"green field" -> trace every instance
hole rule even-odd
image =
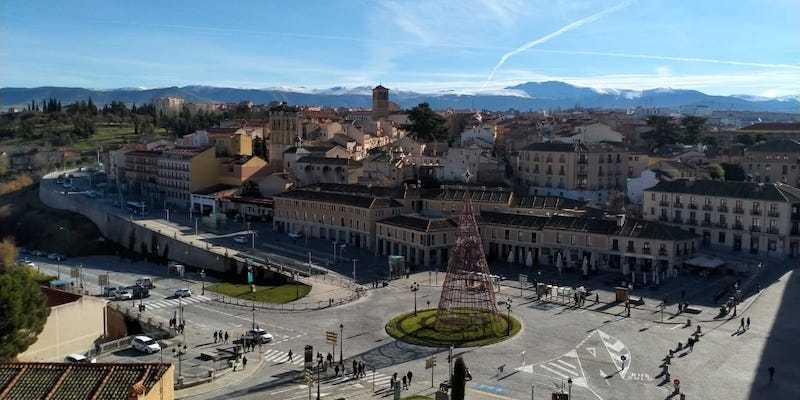
[[[508,335],[508,320],[505,315],[499,314],[490,322],[476,323],[462,329],[436,329],[437,309],[419,310],[416,316],[413,312],[395,317],[387,323],[386,330],[389,335],[401,341],[426,346],[447,346],[452,344],[457,347],[469,347],[486,345],[502,341],[515,335],[521,328],[521,323],[515,318],[511,318],[512,323],[510,335]],[[484,315],[474,317],[474,321],[480,321]]]
[[[92,150],[101,146],[105,148],[138,141],[140,136],[135,134],[133,125],[129,124],[97,124],[95,133],[90,137],[85,139],[81,139],[69,147],[73,148],[78,151],[83,151]],[[155,136],[162,136],[166,134],[165,129],[159,128],[155,130]]]
[[[311,287],[307,285],[299,283],[291,283],[275,286],[266,286],[256,285],[255,292],[251,292],[250,286],[246,284],[222,283],[218,283],[207,287],[207,289],[223,295],[251,301],[280,304],[289,303],[305,296],[310,292]]]

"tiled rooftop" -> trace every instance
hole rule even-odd
[[[662,181],[646,191],[688,194],[692,194],[700,196],[710,196],[772,201],[788,201],[795,202],[800,201],[800,189],[782,184],[776,184],[745,182],[738,182],[706,180],[684,180]]]
[[[85,399],[110,400],[127,399],[134,385],[140,383],[147,394],[159,382],[171,365],[138,363],[124,364],[79,364],[57,363],[0,363],[0,400],[37,400],[42,399],[65,400],[81,400]]]

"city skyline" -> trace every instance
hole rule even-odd
[[[557,80],[580,86],[639,90],[660,87],[700,90],[709,94],[777,97],[800,94],[800,50],[800,30],[793,23],[800,15],[800,7],[791,1],[739,2],[733,7],[720,0],[688,5],[630,0],[571,2],[504,2],[480,1],[454,2],[334,2],[328,5],[304,4],[254,4],[235,10],[214,3],[109,5],[89,0],[77,5],[8,2],[0,12],[2,40],[0,86],[79,86],[99,89],[199,85],[257,88],[280,87],[298,88],[357,87],[379,82],[397,89],[423,92],[496,93],[508,86],[529,81]]]

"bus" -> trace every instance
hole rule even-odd
[[[142,216],[146,214],[146,205],[142,202],[127,201],[127,210],[131,213],[140,216]]]

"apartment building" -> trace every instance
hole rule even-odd
[[[636,281],[656,281],[675,275],[682,266],[683,261],[692,255],[698,247],[697,236],[681,229],[656,222],[623,218],[611,219],[569,216],[532,216],[482,210],[477,216],[485,252],[488,259],[533,266],[545,264],[581,271],[608,270],[634,276]],[[377,241],[376,254],[404,256],[408,265],[445,268],[449,257],[449,249],[454,244],[457,227],[456,219],[415,215],[398,215],[377,221]]]
[[[124,153],[124,177],[127,183],[128,191],[132,194],[139,196],[152,204],[160,199],[158,184],[158,160],[163,152],[159,150],[134,150]]]
[[[671,224],[701,236],[703,246],[718,247],[735,252],[744,252],[778,257],[787,256],[796,257],[800,251],[800,189],[779,183],[729,182],[702,180],[677,180],[661,182],[644,192],[644,218]]]
[[[283,157],[284,152],[289,148],[294,146],[300,134],[299,113],[299,108],[290,106],[282,102],[281,104],[271,107],[268,114],[269,118],[268,162],[270,166],[276,170],[284,170]]]
[[[206,130],[209,143],[215,147],[216,153],[218,157],[233,156],[249,156],[253,155],[253,138],[245,132],[244,128],[210,128]]]
[[[313,189],[298,189],[274,196],[274,212],[273,225],[275,230],[279,232],[301,233],[310,237],[327,239],[347,243],[352,246],[371,249],[375,247],[375,227],[378,220],[401,214],[405,208],[401,203],[391,197],[378,197],[368,193],[346,193],[322,190],[318,187]]]
[[[256,156],[241,156],[219,159],[219,183],[235,186],[240,186],[246,181],[252,178],[267,167],[266,161]]]
[[[347,158],[305,156],[298,159],[293,165],[291,172],[301,187],[303,186],[320,183],[340,183],[344,184],[357,182],[361,167],[361,162],[352,160]]]
[[[610,193],[624,190],[628,169],[628,151],[619,146],[605,143],[586,144],[581,142],[572,143],[544,142],[531,144],[519,151],[515,168],[517,177],[521,183],[529,186],[532,194],[554,195],[587,201],[597,204],[607,203]]]
[[[196,191],[216,185],[219,181],[219,165],[213,146],[204,148],[176,148],[163,151],[157,160],[157,184],[163,200],[166,204],[183,209],[188,209],[191,199],[191,194]]]
[[[740,164],[745,171],[755,182],[772,183],[782,183],[794,186],[800,186],[800,141],[791,139],[774,139],[759,143],[745,149],[743,156],[733,157],[731,161]]]

